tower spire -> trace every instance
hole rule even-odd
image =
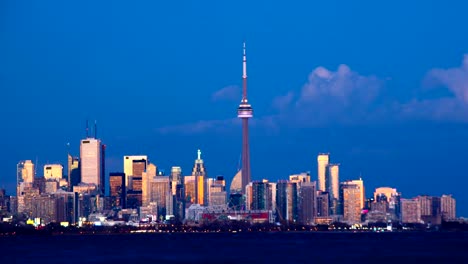
[[[247,68],[246,51],[246,44],[244,40],[243,45],[243,77],[242,75],[243,81],[243,91],[242,100],[243,102],[247,102]]]

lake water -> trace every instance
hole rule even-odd
[[[328,232],[278,233],[254,233],[168,234],[80,235],[46,236],[48,237],[32,236],[0,237],[0,263],[195,263],[350,263],[425,263],[468,263],[468,233],[348,233]]]

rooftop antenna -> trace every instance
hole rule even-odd
[[[38,156],[36,156],[36,163],[34,167],[34,177],[38,176],[37,175],[38,160]]]
[[[90,121],[86,120],[86,138],[89,138],[89,122]]]
[[[95,119],[94,130],[94,138],[97,139],[97,122]]]

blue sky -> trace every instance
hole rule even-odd
[[[308,171],[316,178],[316,154],[330,151],[332,162],[341,163],[341,180],[363,176],[368,197],[377,186],[393,186],[408,198],[421,194],[439,195],[450,193],[457,199],[459,215],[468,215],[468,198],[465,193],[468,169],[465,153],[468,149],[468,56],[468,30],[464,17],[468,4],[463,1],[362,1],[351,3],[347,1],[184,1],[98,1],[31,1],[27,3],[6,0],[0,2],[0,115],[2,142],[0,156],[0,182],[10,193],[14,192],[16,163],[24,159],[38,160],[40,165],[50,162],[66,163],[66,143],[70,142],[72,152],[78,155],[79,141],[85,134],[84,125],[87,119],[98,121],[99,135],[108,147],[108,171],[121,171],[123,155],[146,154],[162,169],[169,170],[171,166],[181,166],[186,175],[190,173],[197,148],[201,148],[209,176],[224,175],[229,181],[235,173],[240,155],[241,129],[235,114],[240,98],[242,40],[247,42],[249,99],[255,110],[251,128],[252,178],[282,179],[293,173]]]

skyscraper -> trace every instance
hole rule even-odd
[[[273,192],[272,191],[272,185],[266,180],[262,180],[264,181],[253,181],[252,184],[252,190],[251,197],[252,195],[251,203],[248,208],[250,208],[250,210],[272,210],[273,206],[272,205],[272,200],[273,202],[272,196]]]
[[[364,205],[363,192],[363,187],[362,180],[355,180],[353,181],[346,181],[341,184],[341,203],[343,207],[343,219],[347,222],[351,224],[360,223],[361,221],[361,211]]]
[[[215,178],[211,178],[207,180],[207,202],[209,206],[211,206],[226,205],[227,201],[226,200],[227,196],[225,186],[225,181],[223,176],[218,176]]]
[[[105,147],[99,139],[93,138],[88,138],[81,140],[80,148],[81,174],[81,182],[88,184],[92,184],[96,185],[101,192],[104,193],[104,189],[103,189],[105,185],[104,180],[104,153]]]
[[[327,191],[326,186],[326,181],[327,167],[329,163],[329,154],[327,153],[320,153],[317,158],[318,168],[318,190],[323,192]]]
[[[109,178],[109,192],[111,199],[111,203],[112,207],[117,207],[126,208],[126,197],[125,178],[125,174],[123,173],[110,173]]]
[[[338,206],[339,198],[339,164],[330,164],[326,167],[328,168],[328,173],[327,188],[330,195],[330,203],[331,215],[335,215],[339,214]]]
[[[401,199],[401,222],[404,223],[421,223],[421,209],[420,202],[416,199]]]
[[[298,219],[297,196],[297,183],[293,183],[288,181],[280,180],[275,187],[277,188],[276,195],[276,202],[279,219],[281,221],[293,222]]]
[[[148,206],[150,202],[150,184],[151,182],[157,174],[157,166],[152,163],[149,163],[147,167],[145,172],[142,173],[142,202],[143,206]]]
[[[168,204],[169,197],[172,197],[169,187],[170,185],[169,177],[165,176],[156,176],[150,183],[150,202],[155,202],[157,205],[158,211],[158,215],[160,216],[164,216],[166,215],[166,211]]]
[[[34,165],[31,160],[27,160],[23,161],[20,161],[17,165],[17,196],[19,196],[22,194],[25,187],[32,187],[33,185],[35,174]]]
[[[204,205],[205,203],[204,199],[205,197],[205,181],[206,173],[203,160],[201,158],[201,151],[199,148],[197,151],[197,158],[195,161],[194,166],[192,172],[192,176],[194,176],[195,186],[194,191],[195,191],[194,195],[195,200],[194,203],[197,204]]]
[[[130,187],[130,177],[133,176],[142,176],[142,172],[144,172],[145,171],[148,164],[148,157],[145,155],[132,155],[128,156],[124,156],[123,158],[124,166],[124,172],[126,175],[126,184],[127,188]]]
[[[299,218],[301,223],[308,225],[313,225],[314,221],[317,214],[316,197],[316,182],[305,182],[301,184],[299,199],[299,208],[300,206],[299,214]]]
[[[452,195],[442,195],[441,200],[441,209],[442,219],[445,220],[452,220],[456,219],[456,202]]]
[[[78,185],[81,181],[80,163],[78,157],[74,157],[69,154],[68,155],[68,175],[67,173],[68,179],[68,191],[72,191],[74,186]]]
[[[63,166],[59,164],[48,164],[44,166],[44,177],[46,180],[51,179],[58,181],[63,178]]]
[[[248,122],[249,118],[253,117],[253,110],[251,106],[248,102],[247,95],[247,76],[246,47],[244,41],[243,46],[243,93],[241,102],[238,108],[238,118],[241,118],[242,122],[242,153],[241,184],[241,188],[240,192],[245,194],[245,187],[251,180],[250,162],[249,141],[249,137]]]

